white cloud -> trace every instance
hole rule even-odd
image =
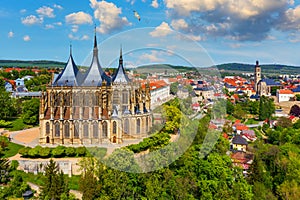
[[[54,4],[53,7],[57,9],[61,9],[59,10],[63,9],[63,7],[57,4]]]
[[[155,28],[155,30],[149,33],[152,37],[163,37],[168,35],[171,34],[172,30],[168,24],[169,23],[163,22],[159,25],[159,26]]]
[[[88,35],[83,35],[81,38],[81,40],[89,40],[90,39]]]
[[[174,28],[176,30],[183,30],[188,28],[188,23],[183,19],[180,19],[176,20],[172,20],[171,24],[172,28]]]
[[[101,33],[105,34],[113,32],[113,31],[122,29],[125,26],[131,25],[126,17],[121,17],[120,14],[122,14],[122,9],[117,7],[114,3],[110,3],[103,0],[99,2],[96,1],[98,0],[90,0],[90,5],[94,10],[94,17],[100,21],[100,25],[101,26],[96,29]]]
[[[25,9],[21,9],[20,12],[22,14],[26,13],[28,11]]]
[[[55,22],[54,25],[61,26],[62,26],[62,22]]]
[[[24,41],[27,42],[31,40],[30,36],[29,35],[25,35],[23,38]]]
[[[45,29],[54,29],[55,28],[54,25],[50,24],[46,24],[45,27]]]
[[[158,1],[156,0],[152,0],[151,6],[155,8],[158,8],[159,6]]]
[[[164,59],[159,57],[160,55],[161,57],[161,52],[156,51],[152,50],[151,53],[146,53],[142,54],[139,58],[140,61],[153,62],[161,62],[165,61]]]
[[[71,28],[72,32],[76,33],[78,31],[79,27],[78,25],[72,25],[72,30]]]
[[[8,33],[8,37],[10,38],[14,37],[14,33],[15,32],[11,31],[9,32]]]
[[[38,8],[36,11],[40,16],[45,17],[54,18],[55,16],[53,12],[55,11],[51,8],[46,6],[45,6]]]
[[[166,13],[174,21],[170,25],[176,30],[183,31],[194,35],[203,34],[215,37],[224,37],[236,40],[260,41],[267,38],[272,29],[278,29],[283,31],[300,29],[300,9],[294,7],[294,0],[245,0],[241,1],[229,0],[165,0],[164,2],[167,9]],[[179,20],[183,19],[187,20],[185,24],[174,24],[175,20]]]
[[[72,34],[68,34],[68,38],[72,40],[89,40],[90,39],[88,35],[84,35],[80,37],[78,36],[76,36]]]
[[[74,13],[72,13],[66,16],[65,17],[66,22],[70,24],[92,24],[92,17],[88,14],[81,11],[80,12]]]
[[[29,25],[42,24],[43,22],[43,18],[39,18],[34,15],[30,15],[26,17],[21,19],[22,23],[25,25]]]

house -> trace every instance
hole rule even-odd
[[[196,112],[199,112],[200,110],[200,105],[197,101],[196,103],[192,104],[192,110]]]
[[[258,138],[256,138],[256,135],[254,131],[255,130],[243,130],[242,132],[242,136],[248,141],[254,141]]]
[[[13,92],[14,85],[12,84],[15,82],[11,81],[13,82],[9,81],[6,81],[4,85],[6,91],[9,92]]]
[[[288,89],[280,89],[278,90],[277,90],[276,94],[278,102],[282,102],[289,101],[294,98],[294,92]]]
[[[233,150],[241,151],[246,152],[247,150],[248,143],[246,139],[240,135],[237,135],[233,137],[231,141],[230,149]]]
[[[250,129],[246,126],[246,125],[240,122],[240,120],[236,120],[236,121],[233,125],[232,127],[234,131],[238,134],[241,134],[242,132],[242,131]]]
[[[24,82],[24,78],[19,78],[15,80],[16,86],[24,86],[25,85]]]
[[[243,174],[246,175],[248,174],[248,171],[250,167],[253,162],[254,156],[255,155],[251,154],[241,151],[237,151],[237,152],[232,153],[230,157],[231,157],[232,162],[234,166],[241,167],[243,170]]]
[[[299,117],[293,116],[295,115],[290,115],[288,119],[294,124],[295,123],[299,120]]]

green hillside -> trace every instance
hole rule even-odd
[[[62,68],[66,65],[65,64],[64,62],[52,61],[45,60],[31,61],[13,60],[0,60],[0,67],[31,67],[48,68]]]

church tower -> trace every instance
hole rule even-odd
[[[259,64],[259,61],[256,61],[255,72],[255,81],[254,79],[255,83],[255,90],[257,93],[258,89],[258,84],[261,79],[261,68]]]

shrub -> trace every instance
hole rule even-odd
[[[65,153],[68,157],[72,157],[76,156],[76,149],[73,147],[67,147],[65,151]]]
[[[53,157],[60,158],[60,157],[64,157],[65,155],[65,153],[66,147],[62,146],[58,146],[52,150],[52,153]]]
[[[39,158],[40,156],[40,152],[42,148],[41,146],[37,146],[33,148],[28,151],[28,156],[32,158]]]
[[[76,147],[77,156],[82,157],[80,156],[85,156],[86,154],[86,148],[84,147],[78,147],[77,149]]]
[[[23,147],[25,148],[21,148],[19,151],[19,154],[23,155],[21,156],[23,157],[27,157],[30,155],[28,153],[31,148],[29,147]]]
[[[17,169],[19,165],[18,161],[16,160],[12,160],[10,166],[10,168],[12,171],[17,170]]]
[[[44,147],[46,148],[41,148],[39,152],[39,156],[43,158],[49,158],[51,155],[51,149],[48,147]]]

